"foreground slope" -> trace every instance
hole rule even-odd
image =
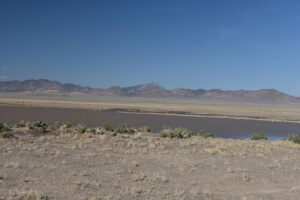
[[[63,134],[59,136],[45,136],[39,137],[21,136],[17,139],[0,139],[0,199],[21,199],[26,197],[33,199],[208,199],[212,200],[216,199],[239,200],[276,199],[286,200],[299,199],[300,193],[300,146],[287,141],[259,141],[220,139],[204,139],[194,136],[187,139],[175,139],[161,138],[156,135],[148,133],[138,133],[134,135],[120,135],[115,136],[108,132],[102,135],[95,135],[87,134],[81,135]]]

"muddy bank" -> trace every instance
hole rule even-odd
[[[165,125],[172,128],[179,127],[186,127],[196,132],[200,130],[204,130],[214,133],[217,137],[234,138],[242,138],[249,137],[254,133],[262,131],[269,137],[274,138],[282,138],[290,134],[300,133],[300,124],[292,123],[273,122],[252,120],[213,118],[178,116],[155,114],[129,113],[121,113],[117,111],[99,111],[83,109],[59,108],[31,107],[7,106],[0,106],[0,121],[3,121],[7,123],[15,123],[23,119],[31,121],[36,120],[41,120],[53,123],[57,121],[65,122],[66,121],[70,122],[75,125],[78,124],[84,124],[88,126],[100,126],[107,123],[115,127],[123,123],[128,123],[135,127],[146,126],[151,126],[156,131],[160,131]]]

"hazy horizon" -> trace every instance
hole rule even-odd
[[[151,82],[156,82],[168,89],[173,89],[179,87],[193,89],[251,90],[268,89],[275,89],[294,96],[300,96],[299,80],[300,66],[299,54],[300,50],[300,29],[298,25],[300,18],[300,2],[294,0],[290,1],[271,0],[265,1],[216,1],[190,1],[186,2],[177,0],[155,1],[96,1],[92,0],[87,3],[81,0],[68,1],[64,0],[43,1],[33,0],[24,1],[12,0],[2,0],[0,4],[0,25],[3,29],[0,33],[0,81],[36,79],[42,78],[96,88],[108,88],[115,85],[126,87]]]

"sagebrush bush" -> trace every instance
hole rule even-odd
[[[132,134],[136,132],[135,131],[130,125],[127,124],[123,124],[121,125],[116,129],[116,133],[128,134]]]
[[[59,128],[64,124],[61,122],[55,122],[55,126],[58,128]]]
[[[268,140],[268,139],[263,132],[258,133],[260,134],[253,134],[251,138],[251,140]]]
[[[191,137],[192,133],[189,129],[183,128],[175,128],[175,130],[173,130],[170,128],[164,128],[164,129],[160,131],[160,137],[167,138],[165,137],[172,138],[186,138]]]
[[[25,120],[21,120],[21,121],[17,123],[16,127],[19,128],[21,128],[26,127],[25,122]]]
[[[175,128],[174,133],[174,137],[179,138],[188,138],[192,136],[192,132],[188,129],[186,128],[182,128],[178,127],[180,128]]]
[[[143,132],[152,133],[155,131],[150,127],[147,126],[143,127],[142,127],[138,129],[139,132]]]
[[[5,132],[0,133],[0,137],[3,138],[9,138],[13,136],[10,132],[5,131]]]
[[[166,138],[166,137],[173,138],[174,136],[174,131],[170,128],[163,128],[165,129],[161,130],[159,135],[161,136],[159,137]]]
[[[0,132],[7,132],[11,130],[8,125],[7,125],[2,122],[0,122]]]
[[[288,135],[287,140],[292,141],[297,144],[300,144],[300,133],[297,135]]]
[[[96,134],[96,130],[97,131],[95,128],[91,128],[90,131],[92,134]]]
[[[85,126],[81,125],[79,125],[76,129],[76,133],[78,134],[82,134],[86,132],[86,130],[87,130]]]
[[[108,124],[104,124],[103,127],[104,130],[107,131],[113,131],[112,127]]]
[[[214,134],[208,132],[201,130],[203,131],[199,131],[199,133],[197,135],[206,139],[209,138],[215,138]]]
[[[40,132],[45,133],[47,132],[48,124],[40,120],[36,120],[38,121],[34,121],[31,125],[31,130],[34,129],[38,129]]]

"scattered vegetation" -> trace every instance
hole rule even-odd
[[[107,131],[113,131],[112,127],[108,124],[104,124],[103,127],[104,130]]]
[[[138,129],[139,132],[143,132],[152,133],[155,131],[150,127],[147,126],[143,127],[142,127]]]
[[[251,138],[251,140],[268,140],[268,139],[263,132],[258,133],[260,134],[253,134]]]
[[[31,128],[29,129],[43,133],[46,133],[47,132],[48,124],[40,120],[36,120],[38,121],[34,121],[31,125]]]
[[[58,128],[59,128],[64,124],[61,122],[55,122],[55,126]]]
[[[130,125],[126,124],[123,124],[116,129],[116,133],[129,134],[134,134],[135,132],[135,131]]]
[[[5,131],[5,132],[0,133],[0,138],[11,138],[13,135],[9,132]]]
[[[173,130],[170,128],[164,128],[160,133],[160,137],[167,138],[165,137],[172,138],[187,138],[191,137],[192,133],[189,129],[183,128],[177,128],[174,130]]]
[[[168,137],[169,138],[173,138],[174,136],[174,131],[170,128],[163,128],[165,129],[161,130],[159,136],[160,134],[160,137],[164,138]]]
[[[188,138],[192,136],[192,132],[188,129],[187,128],[183,128],[179,127],[181,128],[177,128],[174,130],[174,134],[175,138]]]
[[[86,132],[87,130],[85,126],[81,125],[80,125],[75,129],[77,130],[75,130],[77,134],[82,134]]]
[[[297,144],[300,144],[300,133],[297,135],[288,135],[287,140],[292,141]]]
[[[199,133],[197,135],[206,139],[209,138],[215,138],[215,136],[211,133],[201,130],[200,132],[199,130]]]
[[[11,130],[8,125],[7,125],[2,122],[0,122],[0,132],[7,132]]]
[[[90,131],[92,134],[96,134],[97,130],[95,128],[91,128]]]
[[[69,122],[67,122],[64,124],[66,128],[71,128],[72,126],[73,125]]]
[[[19,128],[21,128],[26,127],[25,122],[25,120],[21,120],[21,121],[17,123],[16,127]]]

